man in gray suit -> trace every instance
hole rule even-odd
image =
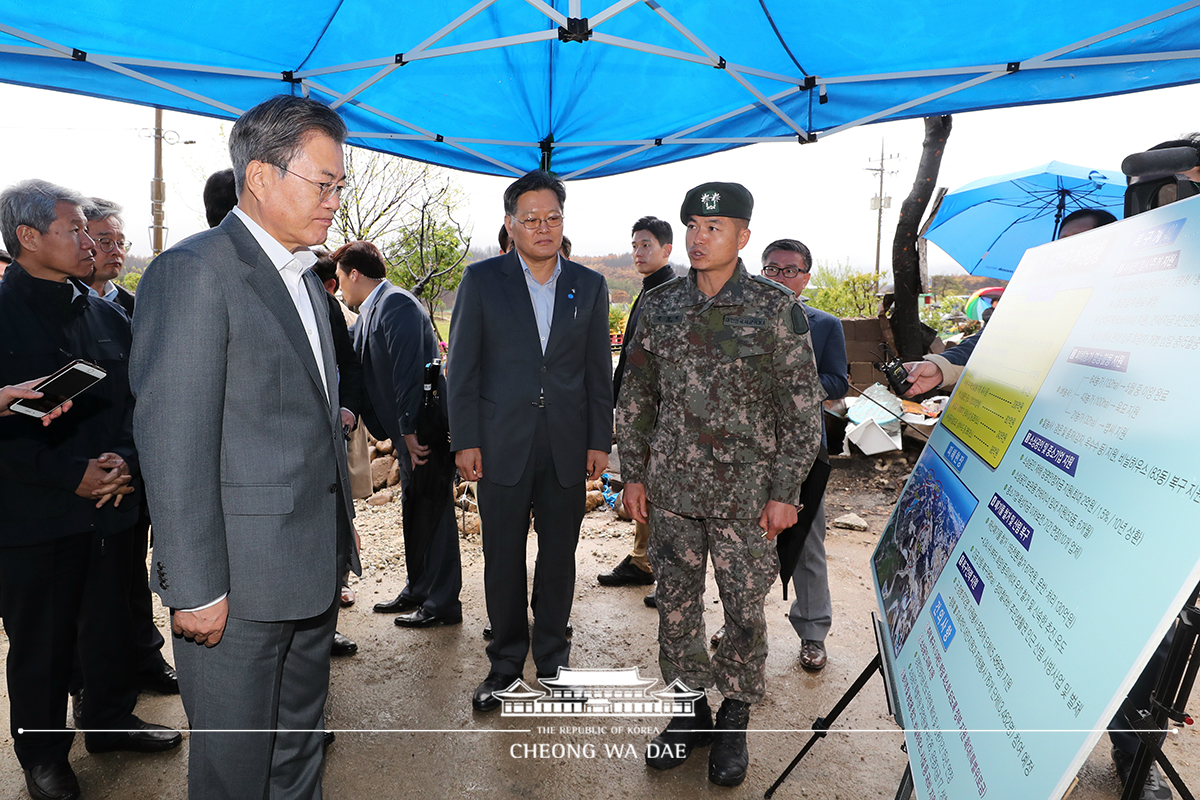
[[[539,170],[519,178],[505,190],[505,223],[515,251],[468,266],[459,288],[452,318],[447,369],[451,442],[460,476],[477,482],[483,537],[485,596],[494,636],[487,649],[492,669],[471,698],[476,711],[492,711],[501,704],[495,695],[521,676],[531,645],[526,612],[526,544],[531,508],[534,514],[540,579],[532,636],[532,654],[539,677],[553,676],[568,663],[570,645],[566,632],[575,582],[574,556],[585,505],[585,478],[597,478],[606,467],[612,439],[612,400],[607,285],[600,274],[560,257],[565,189],[559,178]]]
[[[141,280],[130,368],[136,397],[135,434],[141,454],[155,536],[152,583],[173,614],[174,647],[182,698],[190,723],[189,792],[190,798],[315,798],[321,796],[322,730],[340,578],[348,564],[359,570],[351,518],[353,513],[339,409],[336,365],[322,285],[307,268],[315,258],[308,248],[324,241],[344,185],[344,124],[328,106],[299,97],[277,96],[247,111],[234,125],[229,140],[240,203],[220,226],[186,239],[157,258]]]

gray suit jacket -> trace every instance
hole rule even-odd
[[[130,374],[136,401],[134,426],[154,529],[153,585],[167,607],[190,608],[207,604],[227,592],[230,616],[261,621],[310,618],[324,612],[335,597],[346,558],[359,570],[348,522],[353,512],[337,391],[337,371],[323,288],[311,271],[303,276],[318,326],[327,381],[324,386],[300,319],[279,273],[242,222],[231,213],[219,227],[188,238],[154,260],[139,285]]]
[[[533,309],[519,257],[513,252],[468,266],[457,293],[451,323],[447,372],[452,451],[481,447],[484,476],[499,485],[516,485],[530,452],[540,409],[536,406],[540,394],[544,395],[552,453],[558,480],[566,488],[586,479],[587,450],[611,450],[613,409],[607,285],[600,273],[566,260],[557,283],[551,333],[543,355]]]

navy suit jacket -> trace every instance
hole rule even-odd
[[[378,439],[389,438],[400,447],[403,435],[415,433],[415,418],[420,408],[425,365],[438,356],[438,339],[431,320],[421,303],[409,292],[385,281],[376,302],[356,321],[353,332],[355,347],[361,361],[367,401],[363,409],[363,418],[370,432]]]
[[[833,400],[845,397],[849,388],[847,359],[844,330],[840,320],[827,312],[810,307],[803,305],[809,325],[818,375],[826,394],[825,399]]]
[[[564,259],[557,285],[550,337],[543,355],[525,275],[515,250],[508,254],[469,265],[459,287],[451,321],[447,370],[452,451],[481,447],[484,475],[499,485],[515,485],[522,475],[516,468],[527,463],[540,413],[539,396],[543,396],[558,483],[567,488],[586,478],[587,450],[610,451],[612,439],[612,395],[607,283],[599,273]]]

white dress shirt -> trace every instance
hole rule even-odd
[[[246,226],[278,271],[289,292],[305,331],[324,386],[327,390],[323,393],[328,403],[328,384],[313,305],[303,282],[303,274],[316,263],[316,255],[306,249],[291,253],[237,206],[232,210]]]

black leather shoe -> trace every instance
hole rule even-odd
[[[75,774],[66,761],[37,765],[24,771],[27,788],[33,800],[75,800],[80,797],[80,788]]]
[[[672,769],[683,764],[694,749],[712,744],[713,736],[711,730],[713,726],[712,714],[706,698],[702,696],[695,702],[693,716],[674,716],[660,735],[656,737],[647,745],[646,762],[649,767],[660,770]]]
[[[394,622],[396,626],[411,628],[424,628],[445,625],[454,625],[461,624],[462,620],[461,613],[454,616],[442,616],[428,613],[424,608],[419,608],[413,612],[401,615],[395,618]]]
[[[644,604],[648,607],[653,608],[657,608],[656,591],[652,591],[644,597]]]
[[[151,691],[166,695],[179,695],[179,688],[177,671],[160,656],[157,664],[139,671],[138,676],[139,691]]]
[[[355,655],[357,651],[357,644],[347,637],[339,632],[335,631],[331,647],[331,656],[337,657]]]
[[[493,631],[491,623],[489,619],[485,625],[482,632],[482,636],[485,640],[489,640],[493,639]]]
[[[323,732],[323,739],[322,743],[324,748],[326,749],[336,741],[336,732],[327,730]]]
[[[652,573],[643,570],[632,563],[632,556],[626,556],[620,563],[609,572],[598,575],[598,580],[601,585],[608,586],[637,585],[649,585],[654,583],[655,579]]]
[[[708,776],[711,783],[722,786],[730,787],[739,785],[744,781],[748,764],[748,752],[746,740],[746,732],[750,710],[749,704],[731,699],[725,699],[717,714],[715,728],[713,735],[713,746],[710,752]]]
[[[520,675],[510,675],[491,671],[484,680],[477,688],[472,697],[472,705],[475,710],[482,712],[490,712],[500,707],[502,701],[495,696],[495,692],[502,691],[506,689],[516,681],[520,679]]]
[[[167,751],[179,746],[182,740],[181,732],[144,721],[135,717],[129,725],[129,731],[113,732],[86,732],[85,737],[85,747],[90,754],[120,751],[150,753]]]
[[[410,597],[405,596],[402,594],[392,600],[374,604],[373,611],[379,613],[401,613],[410,611],[421,607],[422,602]]]

